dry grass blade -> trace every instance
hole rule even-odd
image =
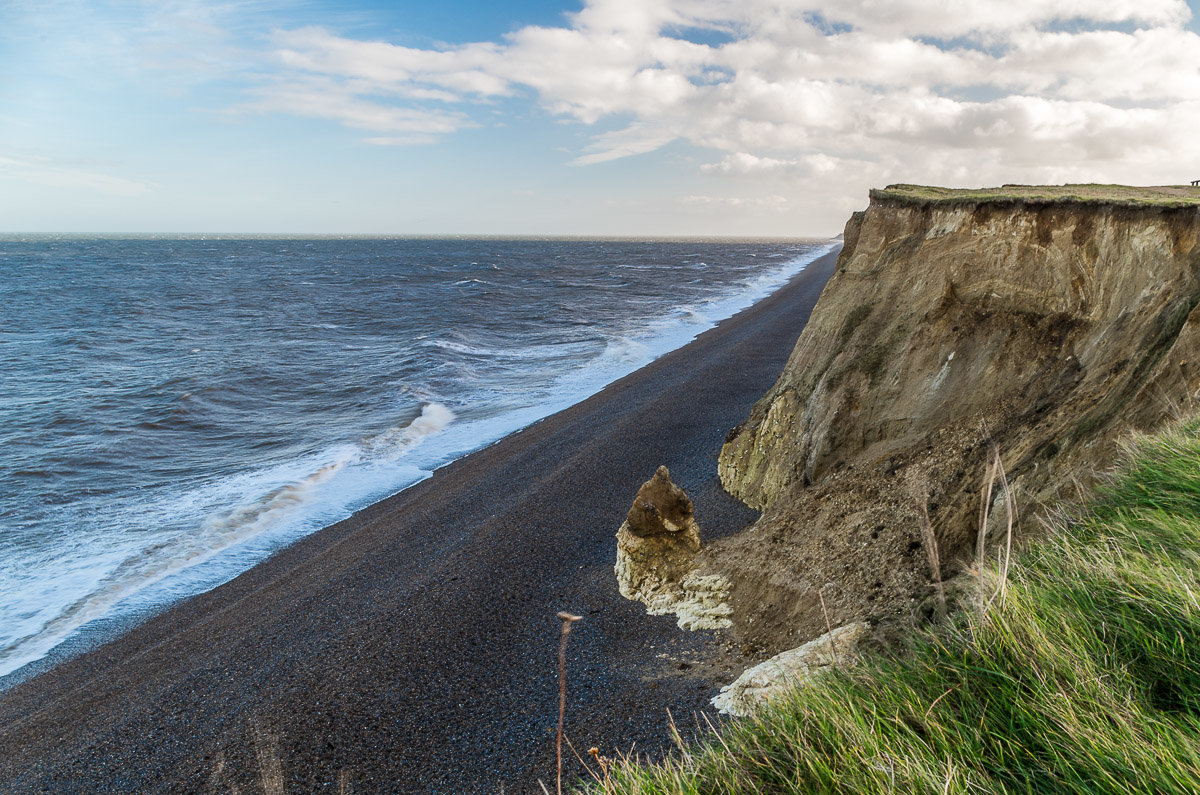
[[[838,660],[836,650],[833,639],[833,631],[823,596],[822,589],[818,589],[818,594],[822,608],[824,619],[826,624],[829,641],[832,662],[837,666]]]
[[[687,761],[691,762],[691,755],[687,747],[687,745],[678,729],[669,707],[667,711],[669,726],[673,740],[680,751],[683,757]]]
[[[979,519],[974,568],[974,572],[979,581],[975,592],[978,613],[981,618],[987,605],[984,595],[982,582],[986,563],[986,546],[988,525],[990,520],[990,509],[998,472],[996,464],[998,457],[994,443],[991,446],[993,455],[988,465],[981,489]],[[986,434],[986,427],[982,430]]]
[[[721,734],[706,713],[700,713],[707,725],[713,735],[725,750],[728,753],[732,754],[732,751]]]
[[[981,524],[977,546],[977,568],[981,573],[983,569],[984,543],[991,499],[995,482],[999,480],[1004,497],[1006,513],[1006,534],[1003,548],[997,550],[999,571],[996,589],[983,607],[985,611],[999,598],[1002,603],[1007,591],[1007,585],[1011,562],[1014,530],[1019,521],[1015,499],[998,448],[991,442],[992,458],[984,496],[985,504],[981,513]]]
[[[609,760],[600,755],[598,747],[588,748],[587,754],[593,758],[600,769],[599,773],[594,770],[575,748],[568,737],[564,734],[564,739],[575,757],[583,766],[590,778],[602,786],[606,795],[611,792],[612,785],[608,769]]]
[[[985,552],[987,529],[990,516],[990,509],[994,487],[997,476],[996,462],[998,458],[993,447],[993,457],[985,477],[981,493],[980,515],[976,549],[976,570],[982,572],[985,559]]]
[[[927,718],[937,704],[947,695],[948,695],[956,689],[956,686],[948,689],[936,698],[929,706],[923,716]]]
[[[1006,593],[1008,577],[1011,562],[1013,535],[1014,526],[1018,519],[1015,501],[998,450],[995,455],[996,465],[998,469],[1001,484],[1004,491],[1007,514],[1007,523],[1005,549],[1002,568],[1000,572],[999,595],[1002,601]]]
[[[1006,513],[1006,528],[1003,548],[997,550],[999,575],[996,590],[981,608],[984,612],[998,597],[1002,601],[1007,592],[1008,577],[1011,563],[1014,528],[1020,523],[1015,499],[997,444],[990,438],[985,424],[981,430],[990,447],[991,459],[981,495],[980,522],[977,540],[975,568],[978,573],[983,574],[985,560],[987,531],[995,486],[998,480],[1003,491]]]
[[[938,603],[939,618],[945,617],[947,609],[944,584],[942,580],[940,558],[937,541],[928,512],[928,483],[925,471],[914,468],[909,474],[908,483],[911,495],[917,506],[922,538]]]

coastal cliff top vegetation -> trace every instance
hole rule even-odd
[[[655,765],[616,760],[604,764],[589,792],[636,793],[982,792],[1194,793],[1200,790],[1200,420],[1132,443],[1125,464],[1092,505],[1058,524],[1051,536],[1019,554],[1004,581],[995,565],[976,572],[981,600],[903,649],[881,652],[852,669],[832,670],[750,717],[724,726],[706,742],[681,748],[675,757]]]
[[[1200,188],[1187,185],[1149,186],[1145,187],[1105,184],[1027,185],[1010,184],[989,188],[950,188],[904,184],[895,184],[870,191],[871,199],[909,204],[932,204],[945,205],[991,203],[1064,204],[1096,204],[1133,207],[1161,207],[1172,208],[1200,206]]]

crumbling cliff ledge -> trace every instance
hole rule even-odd
[[[1200,189],[1103,186],[1015,186],[969,192],[901,185],[872,192],[869,208],[850,219],[840,260],[776,385],[754,406],[747,421],[729,433],[718,467],[724,487],[764,513],[755,526],[706,550],[703,566],[732,580],[733,625],[746,641],[771,650],[787,649],[842,623],[902,613],[928,593],[929,576],[910,479],[915,472],[928,487],[927,506],[940,550],[943,575],[950,578],[973,553],[980,511],[980,488],[993,442],[1000,452],[1022,510],[1020,533],[1034,532],[1042,504],[1066,496],[1112,461],[1121,435],[1194,410],[1200,383]]]

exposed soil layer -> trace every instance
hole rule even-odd
[[[942,577],[953,577],[974,558],[983,485],[994,442],[1011,479],[1020,514],[1019,534],[1035,533],[1043,506],[1071,496],[1113,461],[1121,436],[1133,430],[1147,430],[1195,409],[1200,382],[1200,208],[1100,203],[1058,204],[981,197],[937,203],[873,196],[870,208],[850,219],[839,263],[778,381],[729,436],[719,462],[725,487],[765,513],[755,527],[706,551],[704,565],[733,579],[734,623],[746,643],[772,651],[793,647],[833,626],[864,618],[884,618],[914,610],[929,596],[930,566],[921,535],[920,504],[927,508],[936,534]],[[994,547],[1007,514],[995,503],[988,535]]]
[[[615,534],[639,485],[664,464],[689,495],[708,539],[744,529],[757,515],[720,489],[715,460],[726,431],[775,380],[835,262],[833,255],[819,260],[778,293],[596,396],[441,470],[434,477],[290,547],[226,585],[176,606],[113,641],[17,686],[0,695],[0,792],[253,792],[277,770],[286,792],[337,791],[342,782],[364,792],[534,792],[539,777],[553,789],[558,610],[583,615],[570,637],[567,732],[575,746],[658,754],[671,745],[668,707],[685,733],[710,697],[749,662],[728,654],[720,634],[681,632],[671,617],[652,617],[619,596],[613,573]],[[567,776],[581,772],[569,761]]]

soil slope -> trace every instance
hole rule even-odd
[[[1200,379],[1200,208],[1170,192],[1156,204],[1152,194],[1115,191],[1108,202],[1098,186],[1083,200],[1053,189],[991,191],[963,192],[895,186],[873,193],[870,207],[849,220],[838,265],[779,379],[728,438],[720,458],[720,478],[730,492],[766,512],[753,528],[706,551],[706,566],[733,579],[734,624],[748,641],[773,651],[798,645],[833,624],[903,613],[929,593],[930,574],[919,531],[918,501],[926,503],[938,541],[944,577],[951,577],[974,552],[989,444],[996,443],[1021,507],[1021,533],[1031,533],[1043,502],[1068,495],[1112,461],[1121,435],[1194,410]]]

